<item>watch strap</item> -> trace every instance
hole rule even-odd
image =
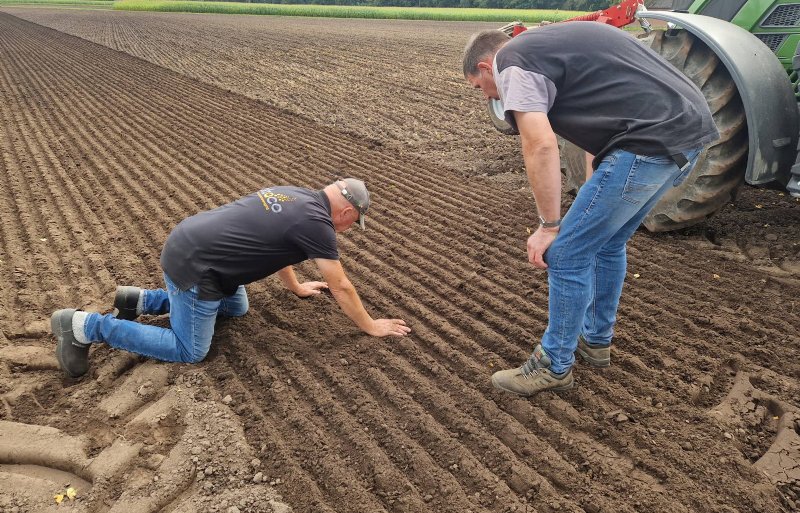
[[[550,221],[546,221],[540,216],[539,221],[540,219],[540,226],[544,228],[552,228],[559,227],[561,223],[562,219],[563,218],[560,218],[556,220]]]

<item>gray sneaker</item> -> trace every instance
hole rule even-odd
[[[611,354],[610,346],[591,345],[584,340],[582,336],[579,336],[577,351],[576,352],[581,356],[583,360],[591,366],[602,368],[610,366]]]
[[[75,309],[62,309],[53,313],[51,317],[51,328],[53,335],[57,338],[56,355],[60,367],[64,373],[73,378],[77,378],[83,376],[89,369],[88,355],[90,344],[83,344],[77,341],[73,333],[72,323],[72,319],[76,311]]]
[[[551,360],[542,349],[541,345],[537,345],[528,361],[519,368],[499,371],[493,374],[491,380],[494,387],[509,392],[523,396],[530,396],[543,391],[549,391],[559,392],[572,389],[575,385],[571,370],[561,374],[556,374],[550,371]]]

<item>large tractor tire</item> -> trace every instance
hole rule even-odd
[[[487,102],[486,106],[489,117],[496,129],[501,133],[505,135],[518,135],[519,133],[514,127],[505,120],[502,102],[492,99]]]
[[[690,33],[682,30],[655,31],[652,36],[651,47],[665,58],[700,88],[706,99],[721,137],[703,152],[692,172],[681,186],[671,189],[650,212],[642,224],[652,232],[669,231],[693,225],[704,220],[728,203],[744,180],[747,163],[748,140],[747,125],[743,104],[731,75],[709,47]],[[584,161],[576,156],[581,151],[569,143],[564,150],[567,184],[583,183]]]

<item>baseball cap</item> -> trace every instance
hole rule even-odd
[[[370,200],[369,193],[364,182],[354,178],[346,178],[335,181],[342,194],[356,209],[359,213],[359,218],[358,223],[363,231],[365,228],[365,216],[370,204]],[[345,184],[343,188],[342,183]]]

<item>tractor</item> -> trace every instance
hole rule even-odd
[[[621,28],[639,21],[642,29],[642,40],[694,82],[704,94],[721,135],[720,139],[705,149],[693,171],[684,183],[667,193],[646,217],[642,225],[654,232],[675,230],[701,222],[728,203],[743,183],[784,187],[793,196],[800,197],[800,148],[798,142],[800,131],[798,76],[800,59],[800,2],[785,0],[674,0],[671,11],[648,11],[641,0],[626,0],[608,9],[571,19],[564,22],[590,21],[610,24]],[[585,180],[587,164],[584,151],[565,140],[562,153],[562,163],[568,189],[577,190]],[[490,99],[486,110],[499,132],[510,135],[517,133],[503,118],[502,102]],[[528,29],[518,22],[513,22],[499,29],[513,37]],[[665,30],[654,30],[650,22],[656,20],[665,25]]]

